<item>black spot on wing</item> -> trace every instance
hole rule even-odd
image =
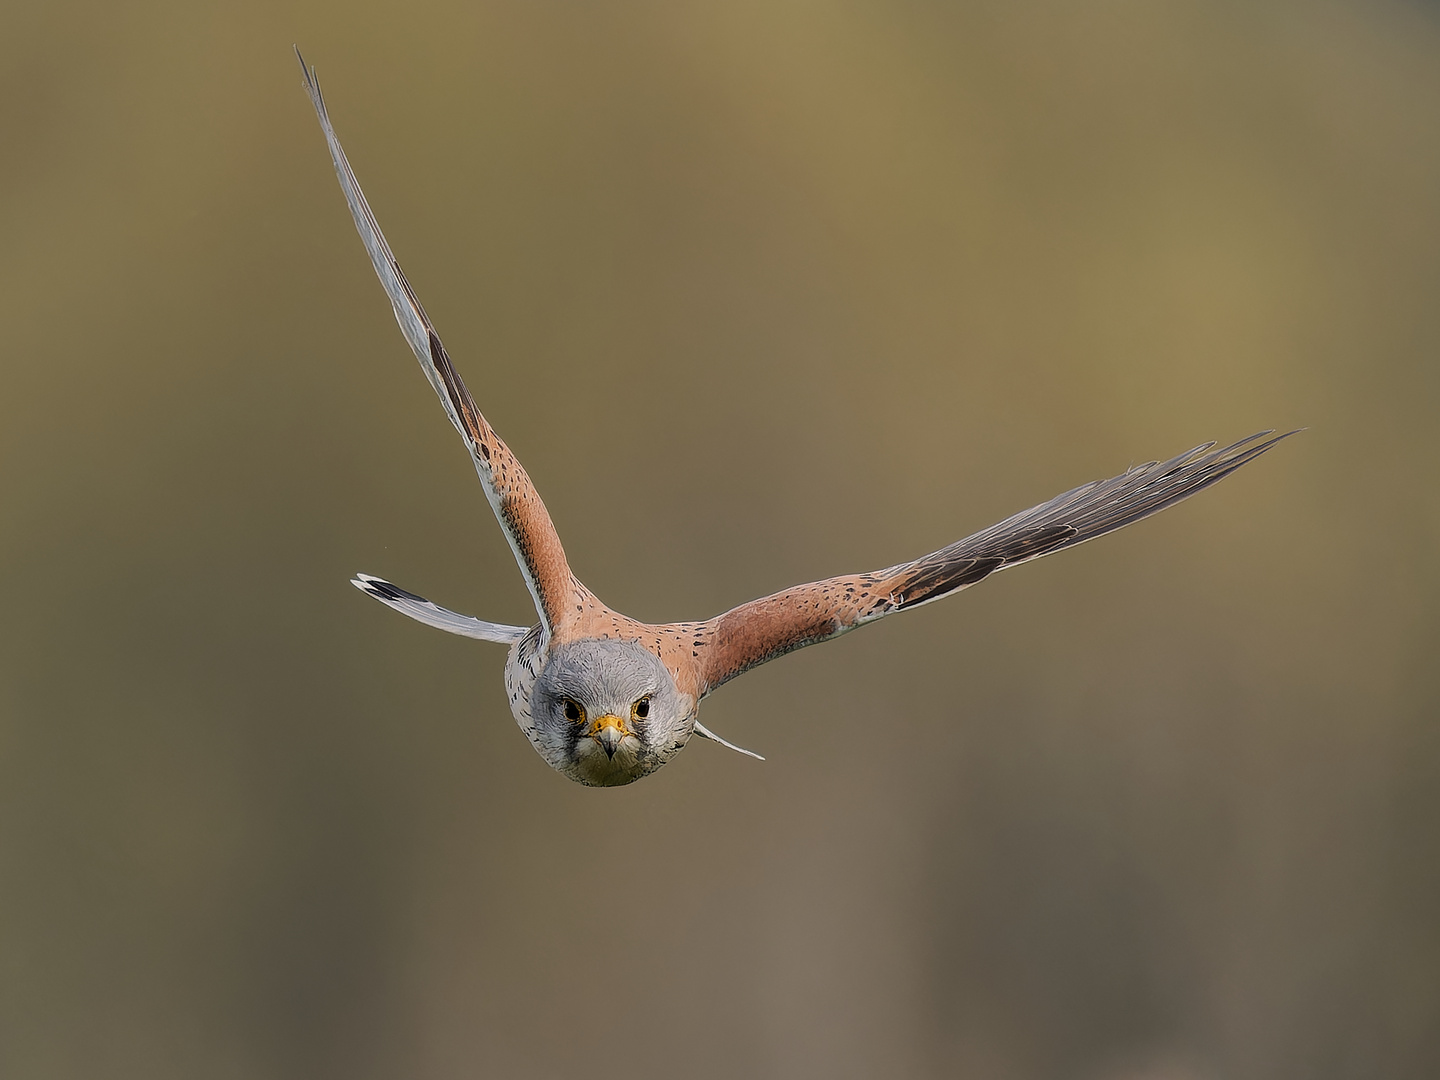
[[[426,604],[430,602],[425,598],[407,591],[387,581],[379,579],[370,579],[365,582],[366,590],[382,598],[394,601],[408,601],[421,604]]]
[[[490,457],[490,450],[483,436],[484,426],[480,419],[479,412],[468,390],[456,371],[436,332],[429,330],[428,339],[432,362],[444,385],[451,405],[474,440],[477,448],[487,462]]]
[[[1078,532],[1068,525],[1055,525],[1023,530],[995,537],[991,542],[979,546],[963,541],[911,563],[911,576],[894,592],[899,602],[892,610],[902,610],[976,583],[1010,563],[1032,558],[1057,549],[1072,541]]]
[[[907,580],[896,592],[899,602],[892,610],[899,611],[975,583],[1002,567],[1006,561],[1002,558],[990,557],[939,562],[933,565],[920,564],[915,575]]]

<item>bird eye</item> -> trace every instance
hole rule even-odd
[[[646,719],[649,715],[650,701],[649,694],[635,702],[632,706],[632,718],[642,720]]]
[[[569,721],[578,723],[584,721],[585,717],[585,710],[581,705],[572,699],[568,698],[563,698],[563,709],[565,718]]]

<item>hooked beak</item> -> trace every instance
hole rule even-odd
[[[606,715],[595,720],[589,734],[598,741],[607,753],[607,757],[612,758],[625,736],[631,734],[624,722],[619,717],[612,715]]]

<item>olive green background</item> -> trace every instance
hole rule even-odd
[[[30,1078],[945,1077],[1154,1080],[1435,1076],[1440,1068],[1440,10],[1401,3],[11,3],[0,61],[0,1075]],[[699,742],[655,778],[619,791],[584,790],[545,768],[510,720],[501,683],[504,649],[419,627],[356,593],[346,578],[363,569],[479,617],[523,623],[534,613],[459,443],[404,344],[348,218],[290,48],[317,63],[338,130],[394,246],[481,406],[533,473],[581,577],[606,601],[642,619],[698,618],[793,582],[884,565],[928,551],[1078,483],[1212,439],[1309,426],[1234,478],[1148,523],[747,675],[706,702],[705,723],[770,758],[763,765]]]

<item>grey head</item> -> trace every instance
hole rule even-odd
[[[550,646],[548,657],[530,691],[528,736],[547,763],[569,777],[589,786],[617,786],[632,782],[658,769],[683,747],[693,732],[697,701],[678,690],[671,675],[655,654],[632,641],[594,638]]]

